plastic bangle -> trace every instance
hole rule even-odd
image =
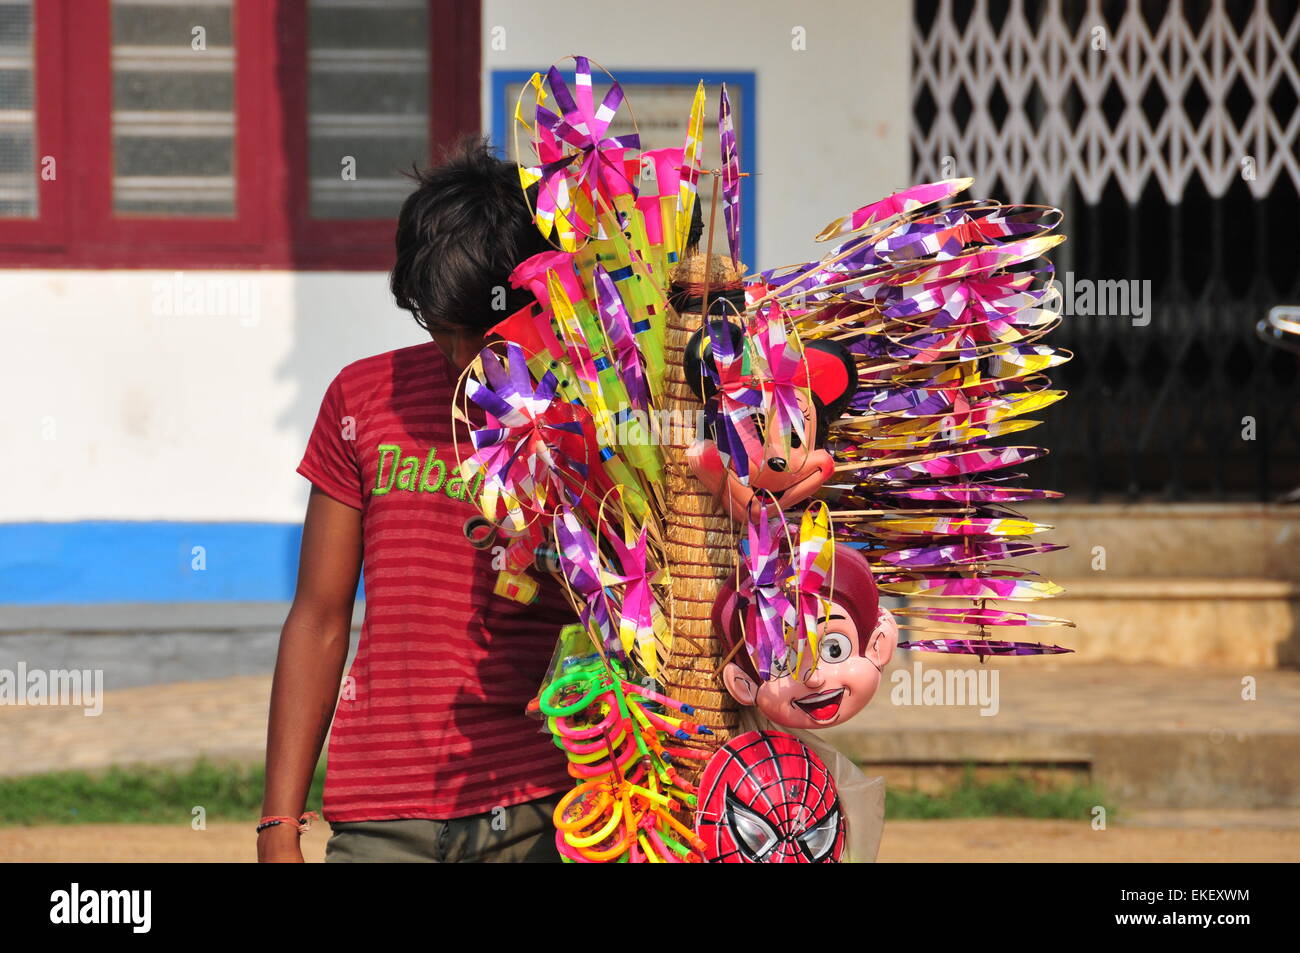
[[[540,708],[544,715],[565,716],[575,714],[585,709],[597,695],[606,690],[607,686],[602,684],[598,678],[593,677],[592,673],[581,671],[572,671],[556,679],[545,689],[540,698]],[[570,685],[581,682],[593,683],[578,700],[568,705],[554,705],[554,697]]]
[[[607,790],[603,789],[602,782],[592,781],[578,786],[564,796],[557,805],[553,817],[554,826],[560,831],[573,831],[585,829],[593,824],[598,816],[612,803],[613,799]],[[592,791],[596,792],[595,805],[589,812],[571,820],[566,820],[565,815],[578,799],[578,795]]]

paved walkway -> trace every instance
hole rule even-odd
[[[1105,831],[1095,831],[1085,822],[1051,821],[992,818],[983,820],[887,821],[879,857],[880,862],[1289,862],[1300,860],[1300,812],[1288,818],[1268,813],[1249,823],[1219,819],[1213,823],[1193,817],[1152,826],[1136,822],[1113,824]],[[104,824],[0,828],[0,862],[137,862],[252,862],[256,857],[251,823],[216,822],[203,831],[193,831],[187,822],[170,825]],[[303,853],[307,862],[322,862],[329,828],[317,824],[303,839]]]
[[[915,673],[910,662],[895,663],[875,702],[854,723],[829,733],[843,750],[867,764],[1090,764],[1093,777],[1125,806],[1223,808],[1300,807],[1300,671],[1244,673],[1118,665],[1055,665],[1041,658],[990,661],[984,668],[999,675],[997,715],[983,718],[976,708],[892,704],[899,685],[894,672]],[[252,762],[262,759],[270,676],[245,676],[206,681],[124,689],[106,694],[102,715],[88,718],[81,709],[0,706],[0,776],[118,764],[183,764],[201,755]],[[1256,701],[1242,700],[1242,674],[1254,676]],[[949,659],[925,660],[925,669],[954,667]]]
[[[102,715],[88,716],[79,708],[19,707],[0,706],[0,776],[72,769],[96,769],[125,764],[184,764],[204,755],[214,759],[257,761],[263,758],[271,678],[267,676],[243,676],[230,678],[123,689],[105,694]]]

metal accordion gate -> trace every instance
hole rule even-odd
[[[1071,397],[1050,410],[1037,442],[1053,450],[1039,465],[1041,479],[1080,500],[1261,501],[1276,499],[1300,484],[1300,359],[1257,338],[1254,325],[1273,307],[1300,301],[1300,4],[1243,0],[1151,2],[1082,0],[918,0],[914,3],[911,152],[916,179],[974,175],[977,195],[1062,207],[1069,241],[1054,252],[1065,317],[1052,342],[1077,354],[1052,377]]]

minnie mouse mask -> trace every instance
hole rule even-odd
[[[803,414],[802,426],[786,436],[770,420],[771,383],[744,376],[746,337],[740,327],[728,321],[712,319],[689,340],[683,357],[686,382],[705,404],[709,433],[687,450],[687,461],[693,473],[722,503],[732,519],[742,522],[755,517],[756,496],[773,497],[780,508],[788,508],[812,496],[834,473],[834,460],[824,448],[829,424],[843,414],[858,384],[854,357],[839,343],[826,340],[808,342],[799,354],[789,382],[798,388],[798,410]],[[719,406],[724,397],[730,402],[727,411]],[[720,434],[729,434],[719,447]]]
[[[898,626],[889,610],[879,606],[878,592],[868,561],[853,548],[836,543],[834,569],[821,588],[821,596],[828,601],[818,619],[818,658],[815,666],[802,681],[796,676],[794,651],[771,667],[768,678],[763,679],[743,644],[723,669],[722,678],[728,692],[740,705],[756,707],[769,722],[785,728],[816,730],[843,723],[865,708],[879,687],[884,666],[891,660],[898,641]],[[744,642],[743,631],[748,605],[729,580],[714,601],[713,625],[729,651]]]

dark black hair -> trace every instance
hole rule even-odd
[[[551,247],[533,223],[529,205],[536,198],[525,199],[516,164],[497,158],[486,138],[467,137],[457,141],[433,168],[412,170],[417,187],[402,204],[396,234],[396,261],[390,275],[390,288],[399,307],[409,311],[426,330],[453,328],[488,329],[525,305],[533,298],[529,291],[511,288],[507,277],[520,262]]]

